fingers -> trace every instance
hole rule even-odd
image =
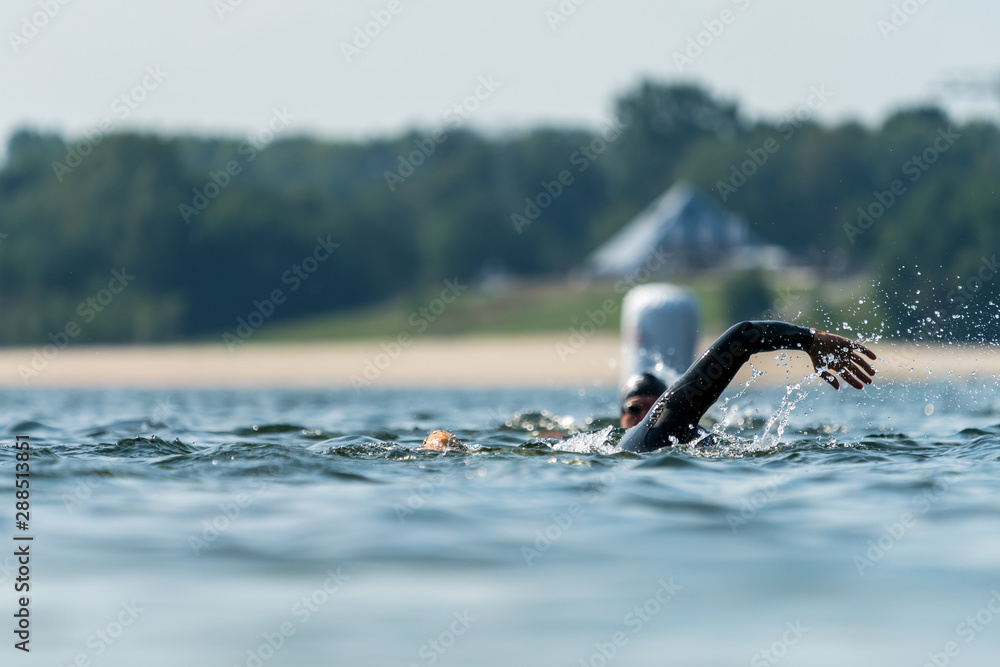
[[[876,354],[868,348],[861,344],[855,341],[851,341],[851,348],[861,352],[872,360],[876,360],[877,358]]]
[[[847,342],[835,354],[838,363],[830,365],[832,369],[839,372],[853,387],[861,388],[844,376],[844,372],[849,373],[853,378],[865,384],[873,383],[872,377],[876,374],[876,370],[862,355],[866,356],[872,360],[878,359],[875,353],[860,343],[843,339]]]
[[[847,384],[856,389],[863,389],[865,385],[873,383],[873,379],[860,368],[853,364],[845,364],[838,367],[831,367]],[[821,377],[835,388],[839,390],[839,382],[836,376],[829,370],[822,370]]]
[[[861,343],[836,334],[824,333],[825,338],[824,343],[830,347],[831,352],[842,350],[856,350],[873,360],[877,360],[877,355],[870,349]]]
[[[828,371],[821,371],[821,377],[830,384],[832,385],[835,390],[839,390],[839,382],[837,378],[833,374]]]
[[[846,362],[839,368],[834,369],[848,384],[857,389],[862,389],[865,385],[873,383],[873,379],[860,368],[856,363]]]
[[[866,364],[862,364],[859,359],[852,359],[850,364],[845,365],[852,373],[856,377],[866,384],[871,384],[873,381],[872,376],[875,374],[874,369]],[[864,366],[868,367],[863,370]]]
[[[844,368],[839,371],[840,377],[849,385],[856,389],[862,389],[865,385],[848,369]]]
[[[874,367],[862,358],[860,356],[852,354],[851,356],[851,360],[854,364],[862,369],[870,376],[874,376],[876,372],[875,371]]]
[[[868,360],[876,360],[878,355],[862,344],[838,335],[825,333],[822,338],[816,338],[819,344],[810,354],[817,369],[821,371],[821,377],[837,390],[840,384],[837,375],[847,384],[859,390],[872,383],[877,370]]]

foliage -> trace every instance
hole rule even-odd
[[[1000,303],[1000,277],[979,275],[1000,245],[997,126],[985,123],[954,124],[937,108],[901,110],[876,129],[850,122],[829,128],[808,121],[747,122],[734,103],[717,99],[697,86],[644,82],[615,103],[621,133],[548,128],[498,138],[457,130],[434,138],[413,132],[394,138],[350,143],[284,136],[265,146],[234,140],[121,134],[102,137],[97,144],[24,130],[10,137],[0,187],[0,344],[40,344],[76,321],[81,341],[149,341],[219,336],[258,310],[266,322],[322,316],[391,300],[407,303],[451,280],[474,281],[488,271],[531,277],[564,275],[677,179],[689,179],[749,220],[758,239],[786,247],[799,262],[838,271],[846,267],[872,272],[893,300],[887,316],[899,334],[996,338],[1000,331],[993,304]],[[729,309],[768,299],[764,281],[742,280],[730,287]],[[124,270],[136,278],[88,321],[88,299],[103,297],[115,270]],[[271,310],[265,303],[277,289],[285,298]]]

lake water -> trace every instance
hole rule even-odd
[[[536,391],[185,391],[49,390],[1,392],[0,438],[9,447],[20,434],[32,438],[31,655],[13,650],[14,450],[0,449],[1,607],[4,613],[2,664],[130,666],[577,665],[994,665],[1000,648],[1000,405],[996,381],[888,384],[837,393],[813,381],[794,391],[750,388],[712,415],[728,423],[718,445],[643,455],[614,453],[614,430],[557,444],[531,439],[529,429],[550,418],[582,430],[606,426],[615,412],[613,392],[601,389]],[[415,451],[428,431],[446,427],[477,447],[470,453]]]

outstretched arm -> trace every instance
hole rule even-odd
[[[697,437],[697,425],[704,414],[716,401],[746,361],[755,353],[787,349],[808,352],[817,370],[822,370],[822,376],[837,389],[840,383],[830,371],[838,372],[846,382],[859,389],[870,381],[875,370],[855,351],[875,359],[874,353],[860,345],[842,337],[787,323],[772,321],[747,321],[734,326],[719,338],[652,407],[643,422],[629,430],[620,442],[623,450],[641,452],[650,451],[679,442],[689,442]]]

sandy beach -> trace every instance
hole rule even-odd
[[[230,352],[224,345],[160,346],[71,346],[63,350],[36,348],[0,348],[0,386],[13,388],[54,387],[134,387],[138,388],[213,387],[488,387],[613,386],[619,381],[620,342],[617,336],[595,336],[574,349],[564,334],[499,337],[425,338],[404,348],[376,341],[316,343],[296,345],[245,345]],[[1000,375],[1000,349],[970,346],[920,346],[888,342],[872,346],[881,359],[875,364],[882,377],[925,379],[983,377]],[[812,370],[806,355],[788,353],[786,360],[777,361],[778,353],[756,355],[750,364],[764,373],[757,381],[774,385],[800,380]],[[750,368],[744,368],[739,378],[749,379]],[[701,341],[701,350],[711,343],[710,337]]]

